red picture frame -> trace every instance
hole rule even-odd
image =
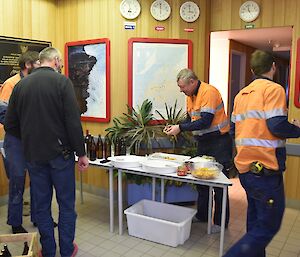
[[[294,103],[297,108],[300,108],[300,37],[297,41],[296,63],[295,80],[295,90],[294,99]]]
[[[193,61],[192,58],[193,54],[192,49],[192,42],[191,40],[179,39],[163,39],[155,38],[157,39],[151,38],[130,38],[128,42],[128,105],[135,108],[136,107],[134,103],[134,90],[135,90],[133,81],[134,79],[134,49],[135,43],[150,44],[154,45],[155,44],[168,44],[171,46],[182,45],[186,45],[187,49],[187,66],[183,67],[180,68],[177,72],[184,68],[188,68],[192,69],[192,65]],[[176,75],[178,74],[174,74],[174,82],[176,86]],[[173,89],[175,93],[177,89],[175,86]],[[185,95],[181,93],[183,98],[185,99]],[[153,109],[155,109],[155,103],[153,103]],[[178,107],[183,107],[183,110],[185,110],[185,106],[180,106]],[[178,90],[177,92],[179,92],[179,88]],[[174,101],[175,103],[175,99],[173,99]]]
[[[110,40],[107,38],[99,38],[101,39],[86,40],[67,42],[65,45],[65,75],[71,79],[73,83],[76,95],[81,111],[81,121],[99,122],[106,123],[110,121]]]

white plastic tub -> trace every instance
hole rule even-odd
[[[192,218],[196,213],[195,209],[158,202],[147,200],[142,200],[124,211],[127,217],[128,231],[129,235],[141,238],[173,247],[179,246],[177,245],[182,244],[189,238],[190,234]]]

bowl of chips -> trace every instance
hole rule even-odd
[[[209,167],[197,167],[191,172],[192,176],[193,176],[200,179],[213,179],[217,177],[221,171],[222,171],[223,167],[222,165],[218,163],[215,163]]]

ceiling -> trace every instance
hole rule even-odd
[[[263,50],[272,51],[274,55],[289,59],[290,55],[290,50],[292,43],[292,33],[293,27],[276,27],[274,28],[250,29],[213,32],[211,34],[211,39],[232,39],[246,45],[259,49]]]

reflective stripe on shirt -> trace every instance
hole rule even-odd
[[[285,140],[268,140],[264,139],[248,138],[244,138],[240,139],[236,139],[235,142],[236,146],[256,146],[261,147],[274,148],[285,147]]]
[[[278,116],[287,116],[287,112],[285,110],[281,109],[272,109],[274,110],[266,111],[250,110],[245,113],[236,115],[232,114],[231,119],[232,122],[234,123],[240,121],[242,121],[249,118],[263,119],[267,119],[272,118]]]
[[[223,128],[229,125],[229,121],[227,120],[217,125],[211,127],[207,129],[200,130],[194,131],[192,131],[192,134],[195,135],[201,136],[205,134],[213,132],[218,131]]]
[[[201,112],[205,112],[209,113],[214,114],[218,111],[222,109],[224,106],[223,102],[217,106],[216,109],[215,109],[208,107],[204,107],[199,110],[201,111],[194,111],[190,113],[192,115],[190,116],[195,116],[200,117]]]

